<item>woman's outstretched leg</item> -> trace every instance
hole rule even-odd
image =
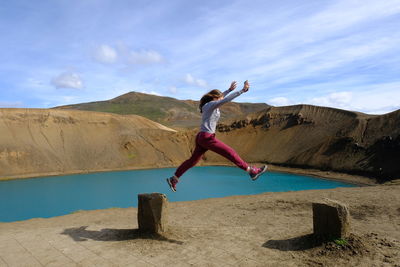
[[[177,169],[175,173],[175,177],[179,178],[178,179],[189,169],[196,165],[200,160],[204,154],[207,150],[197,144],[196,145],[195,149],[193,152],[190,158],[182,163]]]
[[[206,148],[226,158],[235,164],[235,165],[244,170],[247,171],[249,166],[237,153],[236,151],[216,138],[214,134],[208,134],[208,137],[206,134],[205,138],[199,138],[199,143],[201,146]]]
[[[215,139],[215,134],[211,134],[208,138],[203,139],[199,139],[199,144],[204,147],[226,158],[235,164],[235,165],[249,173],[250,177],[253,181],[257,179],[263,173],[268,169],[266,165],[260,168],[254,166],[250,167],[248,163],[247,163],[238,155],[236,151],[216,138]]]
[[[169,185],[172,191],[176,192],[176,185],[178,182],[180,177],[189,169],[196,165],[200,160],[204,154],[207,150],[208,149],[204,148],[198,144],[198,136],[196,136],[196,146],[190,158],[182,163],[177,169],[174,176],[167,178],[167,182]]]

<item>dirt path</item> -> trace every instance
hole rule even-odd
[[[277,193],[268,193],[250,196],[241,196],[185,202],[169,203],[169,219],[170,231],[163,236],[154,236],[142,235],[137,230],[137,208],[84,211],[64,216],[46,219],[34,219],[26,221],[10,223],[0,223],[0,266],[78,266],[257,266],[400,266],[400,185],[387,185],[356,188],[347,188]],[[348,204],[352,217],[352,235],[346,248],[331,244],[316,246],[308,241],[312,232],[312,216],[311,203],[326,197],[338,200]]]

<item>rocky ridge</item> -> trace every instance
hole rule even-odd
[[[124,169],[166,167],[177,166],[189,157],[194,147],[194,139],[197,129],[181,131],[177,131],[137,115],[120,115],[108,113],[55,109],[0,109],[0,179],[100,171]],[[284,107],[271,107],[235,120],[227,121],[218,125],[217,137],[237,151],[242,158],[248,162],[271,163],[277,165],[301,168],[308,168],[364,175],[384,181],[400,178],[400,110],[383,115],[370,115],[337,109],[306,105],[297,105]],[[227,160],[212,152],[207,152],[200,164],[228,164]]]
[[[258,162],[268,162],[280,165],[322,169],[359,174],[377,177],[382,180],[400,178],[400,166],[396,163],[400,161],[400,110],[383,115],[370,115],[338,109],[306,105],[297,105],[284,107],[271,107],[241,119],[217,125],[222,140],[233,145],[241,155],[247,155],[247,160]],[[209,160],[215,160],[213,155]]]

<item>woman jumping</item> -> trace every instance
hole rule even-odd
[[[182,163],[177,169],[174,176],[167,178],[167,182],[172,191],[176,192],[176,186],[179,181],[179,178],[189,169],[197,164],[207,150],[210,150],[223,156],[245,171],[249,173],[251,179],[254,181],[263,173],[268,169],[266,165],[260,168],[254,166],[250,166],[244,161],[240,157],[233,149],[222,142],[215,137],[215,131],[220,115],[219,107],[224,104],[231,101],[235,98],[249,90],[250,85],[247,79],[244,83],[243,89],[228,96],[227,95],[236,88],[237,84],[236,81],[232,82],[230,88],[224,92],[215,89],[206,94],[201,98],[199,107],[202,114],[202,122],[200,130],[196,137],[195,148],[190,158]]]

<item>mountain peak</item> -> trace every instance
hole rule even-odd
[[[180,100],[170,97],[160,96],[132,91],[109,100],[85,103],[56,107],[60,109],[73,109],[106,112],[121,114],[134,114],[139,115],[169,126],[182,127],[195,127],[199,125],[201,117],[198,108],[199,102],[192,100]],[[238,117],[242,117],[250,113],[259,111],[269,107],[269,105],[262,103],[241,103],[231,102],[224,105],[221,110],[222,120]]]

